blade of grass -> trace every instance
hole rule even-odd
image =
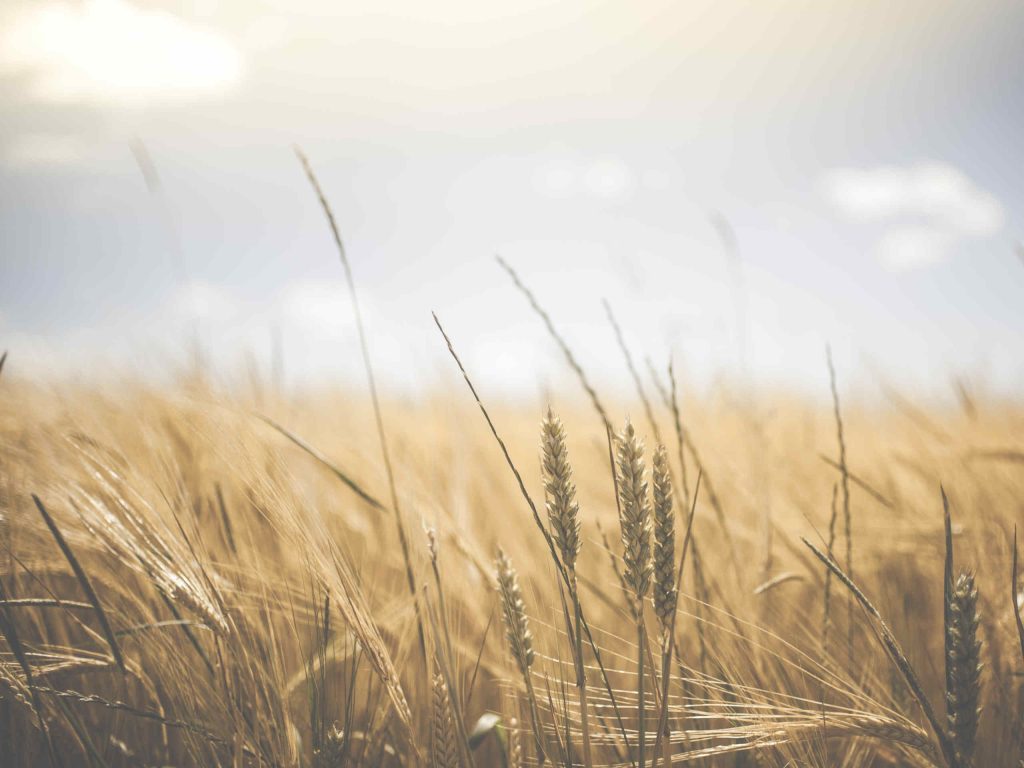
[[[944,543],[945,547],[943,589],[943,626],[944,648],[944,675],[945,689],[947,693],[953,689],[953,672],[951,664],[951,655],[953,651],[953,636],[950,631],[952,618],[951,613],[954,584],[954,556],[950,508],[948,498],[941,484],[940,489],[944,519]],[[947,715],[951,705],[947,699]]]
[[[17,630],[17,626],[9,610],[6,590],[2,579],[0,579],[0,630],[3,634],[14,657],[26,678],[27,685],[31,691],[33,684],[33,673]]]
[[[452,709],[452,718],[458,731],[459,751],[459,761],[464,768],[472,768],[473,762],[471,751],[468,745],[468,737],[465,730],[465,724],[457,690],[453,687],[456,683],[455,674],[450,665],[452,661],[450,651],[446,653],[437,653],[436,657],[447,687],[449,705]],[[447,635],[447,628],[442,632],[438,625],[438,620],[435,616],[435,611],[430,609],[429,600],[425,600],[427,607],[427,614],[433,633],[433,637],[439,638],[444,637],[446,644],[450,649],[450,639]],[[443,613],[444,609],[439,604],[437,613]],[[444,622],[443,615],[440,621]],[[424,586],[424,592],[428,587]]]
[[[826,565],[847,588],[855,599],[876,623],[880,631],[883,644],[890,658],[900,672],[925,716],[939,744],[948,768],[958,768],[958,763],[952,743],[945,729],[938,719],[925,694],[918,678],[899,643],[878,611],[862,591],[851,579],[837,562],[828,557],[804,537],[804,543],[820,561]]]
[[[86,602],[72,601],[67,601],[45,598],[21,598],[17,599],[6,599],[0,600],[0,606],[13,608],[26,607],[49,608],[67,608],[93,610],[92,604]]]
[[[865,492],[883,506],[889,509],[895,509],[895,505],[886,497],[880,492],[864,480],[847,469],[847,475],[850,481]],[[837,462],[822,453],[818,453],[819,459],[832,468],[842,472],[842,466]]]
[[[684,450],[684,434],[677,394],[677,385],[673,363],[670,359],[668,366],[668,374],[670,382],[670,389],[667,400],[673,415],[674,430],[676,434],[678,459],[680,466],[684,508],[689,506],[690,502],[690,489],[689,491]]]
[[[183,619],[182,615],[173,601],[163,589],[157,587],[157,591],[166,607],[167,607],[185,635],[191,645],[203,661],[211,677],[214,675],[214,667],[207,654],[202,647],[198,639],[192,631],[191,626],[192,622]]]
[[[37,686],[33,689],[42,694],[85,704],[94,704],[112,711],[121,712],[133,717],[155,722],[167,727],[181,730],[199,736],[212,744],[225,745],[230,742],[226,739],[219,736],[194,722],[168,718],[157,712],[139,708],[117,700],[107,699],[94,694],[86,694],[70,689],[57,689],[45,686]],[[250,747],[243,747],[245,754],[254,758],[256,754]]]
[[[460,758],[468,768],[473,768],[474,764],[472,753],[468,745],[468,735],[466,728],[465,711],[459,689],[458,680],[454,671],[455,657],[447,619],[448,613],[438,560],[438,551],[436,541],[436,534],[432,534],[430,550],[430,560],[438,597],[437,611],[438,617],[428,610],[435,637],[438,637],[438,623],[441,627],[445,650],[444,654],[435,654],[444,658],[442,669],[446,679],[449,699],[459,736],[459,746]]]
[[[603,299],[602,302],[608,319],[613,329],[617,343],[622,353],[640,399],[649,425],[657,443],[661,443],[662,439],[650,401],[643,386],[642,380],[638,372],[620,326],[607,299]]]
[[[238,554],[233,529],[220,482],[215,482],[214,485],[216,502],[226,541],[229,548],[234,556]]]
[[[50,514],[40,499],[36,494],[32,494],[32,499],[55,540],[72,569],[89,602],[93,606],[103,633],[107,641],[114,659],[119,668],[127,674],[127,670],[121,650],[101,603],[88,577]]]
[[[852,579],[854,573],[852,556],[852,522],[850,505],[849,476],[846,455],[846,445],[844,437],[844,428],[841,413],[835,367],[833,361],[831,347],[826,345],[826,357],[837,437],[839,452],[839,463],[841,475],[841,486],[843,506],[844,531],[846,547],[846,567]],[[853,605],[851,600],[848,604],[848,646],[850,666],[853,667],[853,623],[852,619]]]
[[[103,758],[90,738],[88,730],[76,715],[64,701],[59,698],[55,700],[58,708],[88,757],[90,765],[94,768],[109,768],[108,764]]]
[[[1017,600],[1019,594],[1018,579],[1018,555],[1017,530],[1015,525],[1014,530],[1012,560],[1011,589],[1012,587],[1011,603],[1015,619],[1021,648],[1022,660],[1024,660],[1024,622],[1021,618],[1020,611],[1018,607]]]
[[[565,585],[569,585],[568,575],[559,557],[553,540],[542,521],[536,506],[526,489],[525,484],[509,453],[506,445],[498,433],[490,416],[479,396],[439,319],[436,313],[432,313],[434,321],[445,341],[449,352],[458,366],[463,377],[484,417],[486,422],[518,484],[521,493],[530,508],[534,523],[540,531],[548,547],[553,561],[560,574]]]
[[[822,645],[822,653],[824,658],[829,658],[829,633],[831,625],[831,592],[832,574],[831,570],[826,568],[823,589]],[[837,484],[833,483],[831,498],[830,513],[826,546],[826,552],[830,558],[835,558],[833,553],[835,542],[835,527],[838,511],[837,503],[838,491]]]
[[[281,434],[327,469],[344,484],[371,507],[383,511],[387,511],[387,507],[366,491],[347,474],[321,452],[303,439],[269,417],[255,412],[256,417]]]
[[[533,294],[520,279],[518,275],[506,261],[499,256],[495,256],[497,261],[511,278],[516,286],[525,296],[533,309],[543,321],[549,333],[560,348],[567,362],[576,374],[604,425],[607,430],[612,428],[611,422],[592,385],[567,344],[555,328],[550,317],[537,301]]]
[[[209,631],[213,630],[205,624],[201,622],[190,620],[180,620],[174,619],[136,625],[115,631],[115,635],[119,637],[130,636],[154,629],[158,629],[172,627],[188,626]]]
[[[309,161],[303,152],[296,146],[294,150],[303,167],[308,180],[315,191],[328,223],[343,267],[355,319],[361,354],[368,383],[380,446],[391,498],[391,503],[404,562],[408,588],[414,604],[421,651],[425,662],[428,658],[423,620],[414,574],[408,537],[400,509],[395,480],[372,363],[352,271],[334,215]]]
[[[468,710],[473,696],[476,681],[488,635],[496,612],[497,603],[493,602],[488,620],[481,642],[467,690],[466,696],[465,709]]]
[[[0,632],[5,638],[12,653],[26,678],[25,684],[30,694],[33,710],[36,716],[40,730],[44,735],[47,745],[48,753],[51,765],[60,765],[55,752],[50,732],[43,714],[42,704],[39,698],[31,667],[17,631],[17,627],[6,604],[8,594],[0,577]]]

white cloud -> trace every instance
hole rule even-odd
[[[536,169],[534,176],[535,186],[540,194],[555,199],[567,199],[583,197],[612,202],[624,202],[632,196],[637,185],[636,175],[631,167],[618,157],[607,157],[592,159],[571,158],[561,157]]]
[[[829,171],[823,181],[825,195],[836,207],[851,218],[863,221],[878,221],[893,226],[882,235],[875,254],[885,267],[895,270],[907,270],[921,267],[946,259],[964,239],[990,237],[1002,229],[1005,218],[1005,208],[994,195],[978,186],[962,171],[947,164],[933,162],[911,166],[883,166],[872,168],[840,168]]]
[[[33,97],[50,101],[92,101],[134,104],[156,101],[189,99],[221,92],[237,81],[242,73],[242,60],[238,51],[227,41],[210,30],[195,26],[168,12],[139,8],[124,0],[88,0],[78,3],[53,2],[24,9],[6,21],[0,35],[0,74],[28,75]]]
[[[868,219],[881,219],[905,216],[915,216],[946,221],[950,227],[965,234],[982,236],[994,234],[1002,226],[1004,215],[1003,207],[994,196],[973,184],[964,173],[947,164],[931,163],[906,168],[889,166],[868,169],[842,168],[831,171],[825,177],[826,194],[837,206],[851,216]]]
[[[903,272],[912,270],[945,260],[949,255],[956,242],[956,237],[953,233],[938,227],[923,226],[898,228],[887,231],[879,241],[875,254],[884,267],[894,272]]]

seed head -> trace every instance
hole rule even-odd
[[[523,674],[527,675],[534,658],[531,634],[517,575],[508,556],[499,548],[496,559],[496,575],[497,587],[501,598],[507,637],[514,657]]]
[[[442,674],[439,673],[432,678],[431,756],[431,768],[457,768],[459,761],[454,721],[447,687]]]
[[[651,518],[647,483],[644,478],[643,445],[636,435],[632,424],[627,420],[624,430],[618,439],[618,453],[617,458],[620,504],[620,524],[623,547],[624,581],[634,591],[635,610],[639,611],[649,590],[652,570],[651,557]]]
[[[978,633],[979,618],[977,608],[978,596],[974,574],[963,571],[958,577],[949,599],[949,622],[947,644],[949,651],[949,677],[947,683],[947,715],[953,743],[962,764],[969,767],[973,757],[980,705],[981,642]]]
[[[577,557],[581,547],[579,510],[572,470],[568,458],[564,428],[559,418],[549,408],[542,424],[542,470],[545,492],[545,505],[552,534],[567,570],[574,571]]]
[[[654,454],[652,464],[652,490],[654,510],[654,609],[664,632],[668,630],[672,613],[675,609],[677,599],[674,546],[675,542],[675,530],[673,508],[673,497],[667,452],[663,445],[659,445]]]
[[[438,545],[436,529],[425,525],[424,529],[427,541],[427,550],[432,564],[437,565],[438,555]]]
[[[522,746],[521,741],[520,726],[517,718],[513,717],[509,719],[508,731],[508,755],[510,768],[522,768]]]

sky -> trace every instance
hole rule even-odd
[[[437,311],[475,378],[492,393],[533,395],[572,381],[556,346],[494,258],[501,254],[533,290],[592,375],[606,387],[625,387],[629,380],[602,302],[611,305],[636,356],[663,370],[670,358],[695,388],[720,380],[827,393],[826,343],[843,381],[869,392],[883,382],[919,392],[947,392],[954,376],[1011,395],[1024,386],[1024,262],[1020,249],[1024,211],[1023,5],[1015,2],[594,2],[369,2],[365,0],[5,0],[0,6],[0,348],[8,349],[10,374],[28,376],[163,375],[180,370],[195,339],[210,367],[225,376],[250,368],[268,377],[275,364],[284,386],[363,381],[352,309],[330,233],[292,148],[308,154],[338,219],[363,305],[375,365],[385,386],[404,392],[428,391],[452,371],[429,312]]]

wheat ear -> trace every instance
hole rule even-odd
[[[951,593],[948,607],[950,620],[947,629],[947,645],[949,649],[947,690],[946,694],[947,712],[950,734],[961,768],[967,768],[972,764],[980,707],[981,642],[978,636],[978,593],[973,572],[960,572]]]
[[[628,587],[633,592],[634,610],[640,614],[641,602],[649,592],[652,574],[651,553],[651,517],[648,496],[648,485],[644,477],[643,445],[628,420],[618,442],[618,456],[619,490],[621,506],[620,516],[621,536],[624,549],[623,555],[624,569],[623,577]]]
[[[522,768],[523,762],[519,723],[517,719],[514,717],[509,720],[508,727],[508,754],[509,768]]]
[[[431,757],[431,768],[458,768],[458,750],[456,744],[456,738],[454,720],[450,705],[448,690],[443,674],[439,673],[432,677]]]
[[[675,529],[673,509],[673,496],[667,451],[663,445],[659,445],[654,454],[652,464],[652,489],[654,513],[654,586],[653,604],[663,633],[668,632],[677,597],[675,571]]]
[[[549,408],[542,422],[542,470],[545,493],[545,505],[552,535],[567,571],[574,571],[577,557],[581,547],[579,510],[572,470],[569,461],[564,428],[560,420]]]
[[[588,699],[582,640],[582,613],[575,568],[581,545],[580,529],[581,523],[572,470],[569,461],[564,426],[549,406],[541,427],[542,471],[545,493],[545,505],[551,531],[569,578],[570,598],[573,604],[573,620],[566,615],[568,630],[572,643],[579,704],[584,766],[590,768],[593,764],[589,719]]]
[[[644,477],[643,446],[628,419],[618,442],[618,488],[620,499],[620,523],[623,548],[624,580],[628,588],[632,590],[632,605],[637,628],[637,646],[638,756],[639,768],[644,768],[645,741],[644,656],[646,641],[644,622],[643,602],[649,591],[652,573],[651,552],[651,518],[647,483]]]
[[[501,600],[506,630],[506,635],[514,658],[524,679],[538,756],[542,763],[545,758],[544,741],[530,669],[534,661],[533,639],[516,571],[507,555],[499,547],[496,558],[496,581]]]

